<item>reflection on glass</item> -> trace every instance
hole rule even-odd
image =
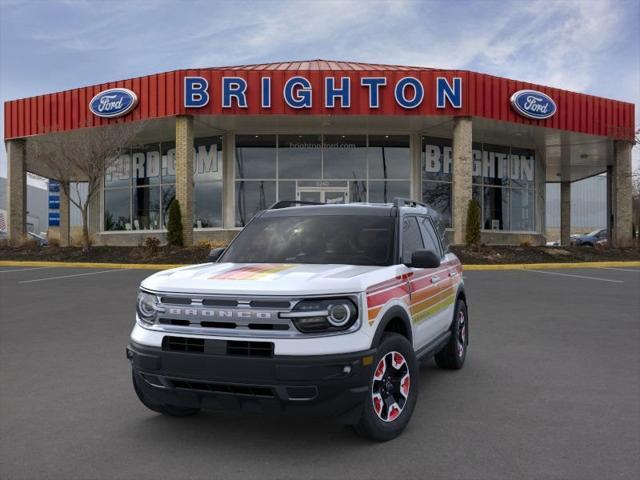
[[[215,181],[217,182],[196,183],[194,189],[195,204],[194,207],[194,228],[213,228],[222,226],[222,181]]]
[[[447,228],[451,227],[451,196],[452,190],[451,183],[437,182],[422,182],[423,196],[423,200],[421,200],[439,213],[440,213],[442,222]]]
[[[505,188],[491,187],[484,187],[484,223],[483,228],[489,230],[509,230],[509,189]]]
[[[286,178],[291,179],[295,178],[308,179],[321,178],[322,172],[322,139],[321,135],[280,135],[278,138],[278,162],[279,178]]]
[[[369,202],[376,203],[392,203],[395,197],[410,198],[410,181],[369,181]]]
[[[132,177],[134,186],[158,185],[160,183],[161,171],[161,155],[160,144],[151,144],[132,148],[131,152],[132,166]]]
[[[324,137],[323,154],[323,169],[324,178],[329,179],[366,179],[366,135],[328,135]]]
[[[175,198],[175,185],[164,185],[161,190],[162,196],[161,203],[162,207],[163,227],[166,228],[168,221],[168,213],[171,203]]]
[[[133,189],[133,213],[132,230],[155,230],[160,228],[160,188],[156,187],[139,187]]]
[[[104,212],[104,231],[125,230],[131,230],[130,211],[130,199],[131,191],[128,187],[127,189],[121,189],[105,190],[104,203],[105,201]]]
[[[511,230],[518,231],[534,231],[534,213],[535,199],[533,190],[513,189],[512,188],[510,198],[511,216]]]
[[[367,183],[364,179],[360,181],[353,181],[349,182],[350,198],[350,202],[367,202]]]
[[[128,149],[117,157],[108,167],[105,174],[105,187],[122,187],[130,185],[131,171],[131,159],[130,150]]]
[[[175,183],[175,142],[163,142],[161,145],[161,167],[162,183]]]
[[[222,137],[217,136],[201,138],[195,140],[194,171],[194,180],[196,183],[201,182],[218,180],[222,180]]]
[[[236,181],[236,225],[241,227],[246,225],[257,212],[265,209],[275,202],[275,181]]]
[[[279,181],[278,184],[278,201],[285,200],[296,200],[296,181]]]
[[[511,186],[517,187],[534,188],[535,154],[533,150],[528,149],[512,148],[510,158],[510,168]]]
[[[411,167],[410,158],[409,137],[402,135],[369,135],[368,159],[369,179],[409,179]]]
[[[423,180],[451,181],[452,177],[452,153],[451,140],[432,137],[423,137],[422,142],[422,176]]]
[[[276,177],[276,135],[236,135],[236,178],[241,179],[270,179]]]

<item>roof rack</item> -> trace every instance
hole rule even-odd
[[[275,203],[269,207],[269,210],[285,208],[298,205],[325,205],[324,203],[318,202],[307,201],[293,200],[282,200]]]
[[[395,199],[394,197],[393,205],[396,207],[414,207],[421,206],[430,209],[429,205],[425,203],[414,200],[409,199],[400,197],[396,197]]]

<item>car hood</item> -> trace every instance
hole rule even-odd
[[[350,293],[362,292],[366,287],[365,274],[389,267],[328,264],[270,264],[208,263],[159,272],[145,279],[140,286],[146,289],[162,292],[213,294],[272,295],[292,295]]]

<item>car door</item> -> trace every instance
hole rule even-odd
[[[432,285],[433,273],[438,269],[424,269],[407,267],[408,279],[410,295],[409,300],[414,336],[414,345],[416,349],[420,348],[430,341],[436,334],[438,327],[437,317],[429,314],[429,297],[434,289]],[[401,260],[403,264],[411,263],[411,254],[416,250],[425,248],[423,238],[418,221],[418,216],[403,216],[402,221],[401,250]]]
[[[446,331],[449,327],[454,314],[455,302],[454,303],[457,279],[457,273],[452,269],[448,269],[444,264],[441,268],[437,269],[435,274],[431,276],[433,289],[431,300],[434,318],[437,334]],[[446,260],[446,256],[441,244],[436,233],[435,226],[430,218],[426,216],[419,219],[419,223],[425,246],[425,249],[431,250],[437,254],[440,258],[443,264]]]

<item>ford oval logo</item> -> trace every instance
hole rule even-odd
[[[521,90],[514,93],[511,97],[511,103],[514,109],[521,115],[528,118],[540,120],[550,118],[556,113],[557,109],[556,105],[552,98],[545,94],[534,90]]]
[[[92,98],[89,104],[89,108],[94,115],[105,118],[113,118],[122,116],[134,109],[138,101],[137,95],[131,90],[123,88],[112,88],[101,92]]]

